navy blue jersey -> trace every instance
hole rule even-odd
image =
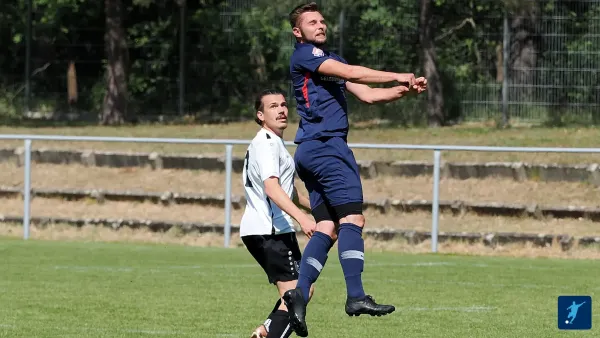
[[[309,43],[296,43],[294,52],[291,57],[290,70],[294,88],[294,94],[297,104],[297,111],[301,118],[299,126],[294,142],[298,143],[323,137],[340,136],[346,138],[349,126],[347,112],[347,105],[345,93],[346,80],[320,74],[316,70],[326,59],[333,59],[348,64],[343,58],[331,52],[325,51]]]

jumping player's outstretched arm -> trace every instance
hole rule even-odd
[[[327,59],[321,63],[317,71],[321,74],[338,77],[351,82],[366,84],[381,83],[387,83],[396,81],[410,86],[415,85],[415,76],[411,73],[398,73],[374,70],[366,67],[355,65],[349,65],[333,59]]]
[[[389,88],[372,88],[366,85],[350,82],[346,82],[346,89],[359,99],[361,101],[368,104],[392,102],[405,96],[410,92],[409,88],[405,86],[397,86]]]
[[[322,75],[339,78],[351,82],[364,84],[387,83],[396,81],[410,88],[416,89],[422,85],[423,78],[415,79],[414,73],[401,73],[380,71],[357,65],[349,65],[343,58],[325,53],[320,49],[310,44],[302,44],[293,54],[291,60],[291,66],[293,70],[303,74],[316,72]]]

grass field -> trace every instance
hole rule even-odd
[[[247,337],[253,328],[264,320],[274,301],[275,291],[245,249],[204,248],[192,246],[52,241],[0,239],[0,291],[0,337],[208,337]],[[364,279],[367,291],[379,301],[395,304],[398,311],[384,318],[347,317],[343,311],[345,288],[335,248],[319,281],[308,315],[310,337],[346,338],[365,337],[495,337],[599,337],[597,326],[589,332],[558,332],[556,300],[559,295],[583,294],[595,297],[600,293],[598,261],[580,260],[522,259],[499,257],[479,257],[366,252],[367,262]],[[600,320],[600,309],[594,304],[594,322]]]
[[[600,129],[594,128],[541,128],[519,127],[503,130],[483,125],[466,125],[439,129],[375,127],[353,127],[349,136],[349,143],[382,143],[467,145],[490,146],[512,146],[599,147]],[[242,139],[251,139],[256,134],[257,126],[254,122],[220,125],[139,126],[135,127],[58,127],[52,128],[0,127],[0,134],[42,134],[88,136],[154,137]],[[183,153],[203,153],[224,154],[224,146],[112,143],[84,142],[47,142],[37,141],[32,143],[34,148],[48,147],[53,148],[118,150],[123,151]],[[600,155],[572,154],[545,154],[470,152],[443,152],[443,159],[449,161],[472,161],[476,162],[517,161],[536,163],[600,163]],[[400,151],[355,149],[357,159],[386,160],[419,160],[432,161],[432,151]],[[286,131],[284,138],[289,141],[293,140],[297,127],[297,123],[291,123]],[[3,147],[15,147],[22,146],[22,141],[2,141]],[[244,156],[246,146],[234,146],[234,156]],[[295,147],[290,147],[290,152],[294,151]]]

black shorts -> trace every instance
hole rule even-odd
[[[293,281],[298,279],[298,274],[301,257],[301,253],[295,232],[275,235],[251,235],[240,237],[248,250],[263,269],[268,277],[269,283],[274,284],[281,282]]]

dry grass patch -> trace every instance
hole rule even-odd
[[[217,207],[205,207],[186,205],[175,205],[167,207],[154,203],[109,202],[102,204],[98,204],[93,201],[85,202],[67,202],[59,200],[41,199],[33,199],[31,213],[33,217],[101,218],[118,219],[138,219],[162,221],[209,223],[224,224],[224,209]],[[560,234],[567,234],[580,236],[589,235],[600,235],[600,224],[589,220],[559,219],[538,220],[527,218],[487,217],[468,215],[456,217],[448,213],[441,213],[440,218],[440,231],[455,232],[514,232]],[[404,213],[394,211],[383,215],[371,210],[365,212],[368,228],[409,229],[427,231],[431,230],[431,214],[426,212]],[[21,199],[0,199],[0,213],[7,215],[22,215],[22,209],[23,203]],[[232,224],[239,224],[244,210],[234,210],[232,212]]]
[[[582,219],[554,219],[550,218],[539,220],[530,218],[489,216],[479,216],[467,214],[462,216],[454,216],[450,213],[440,213],[439,224],[439,231],[444,232],[506,232],[529,233],[562,234],[568,234],[574,236],[600,235],[600,223]],[[403,213],[394,211],[386,214],[380,214],[370,211],[365,213],[368,227],[375,228],[408,229],[422,231],[431,231],[432,223],[432,217],[430,213],[423,212]]]
[[[494,256],[517,257],[540,258],[590,259],[596,259],[600,258],[600,248],[596,247],[582,247],[576,246],[567,251],[563,251],[559,245],[555,245],[547,247],[538,247],[531,244],[510,244],[498,246],[493,248],[480,243],[475,244],[453,241],[438,243],[438,252],[444,254],[454,254],[478,256]],[[431,253],[431,241],[427,240],[415,245],[411,245],[402,240],[392,241],[379,241],[368,238],[365,241],[365,247],[374,252],[394,251],[415,254]]]
[[[579,147],[597,147],[600,131],[594,128],[539,128],[517,127],[504,130],[478,124],[471,124],[437,129],[413,128],[409,129],[380,127],[364,128],[352,128],[349,137],[350,143],[390,143],[403,144],[501,146]],[[152,137],[239,139],[249,140],[256,134],[257,128],[254,122],[245,122],[220,125],[185,125],[171,126],[149,125],[118,127],[91,126],[87,127],[38,128],[0,127],[0,134],[39,134],[89,136]],[[225,147],[218,145],[136,144],[129,143],[73,142],[51,142],[37,141],[33,143],[34,148],[89,149],[146,152],[189,153],[201,153],[224,154]],[[547,154],[468,152],[443,152],[443,159],[451,161],[474,161],[478,162],[519,161],[538,163],[600,163],[600,155],[580,154]],[[432,151],[400,151],[355,149],[357,159],[387,160],[421,160],[432,161]],[[288,142],[293,140],[297,127],[297,123],[290,123],[284,137]],[[3,147],[18,147],[23,145],[23,141],[3,141]],[[246,146],[234,146],[234,155],[244,156]],[[294,151],[296,147],[290,147],[290,152]]]
[[[173,192],[196,193],[223,194],[225,189],[225,174],[217,172],[189,170],[152,170],[148,168],[118,168],[87,167],[80,165],[62,165],[34,164],[32,168],[32,187],[48,189],[84,189],[129,190],[153,192],[175,191]],[[23,168],[10,163],[0,163],[0,169],[3,174],[0,178],[0,185],[18,187],[23,187]],[[243,187],[240,174],[236,174],[232,179],[232,192],[238,195],[243,194]]]
[[[187,205],[175,205],[167,207],[149,202],[140,203],[124,202],[111,202],[99,204],[92,200],[85,202],[71,202],[49,199],[33,199],[31,206],[31,216],[37,217],[95,218],[124,219],[161,220],[180,222],[213,223],[223,224],[225,219],[224,214],[224,208],[214,207],[203,207]],[[0,199],[0,213],[7,215],[22,215],[23,203],[21,199]],[[232,210],[232,222],[239,224],[243,210]]]
[[[176,230],[164,232],[154,232],[144,229],[137,229],[123,228],[116,230],[105,227],[89,226],[77,227],[61,224],[54,224],[42,227],[32,225],[30,229],[31,239],[39,240],[78,241],[169,244],[197,246],[223,247],[224,239],[223,235],[192,233],[183,234]],[[457,242],[439,243],[438,252],[445,254],[457,254],[495,256],[560,258],[573,259],[600,259],[600,249],[596,248],[575,247],[568,251],[563,251],[557,246],[542,248],[524,244],[512,244],[493,248],[478,244],[468,244]],[[382,252],[397,252],[414,254],[431,253],[431,244],[428,240],[416,245],[411,245],[402,240],[378,241],[368,237],[365,241],[365,247],[367,251]],[[0,223],[0,236],[16,238],[22,238],[23,234],[22,227],[17,225]],[[243,244],[239,238],[238,234],[233,234],[231,238],[230,247],[243,247]],[[308,240],[299,234],[298,238],[302,251]],[[335,251],[336,247],[331,250]]]
[[[449,179],[441,179],[440,184],[440,200],[459,200],[473,202],[496,202],[530,204],[554,205],[558,206],[577,205],[595,207],[600,205],[600,187],[596,187],[584,182],[543,182],[529,181],[519,182],[508,179],[501,179],[488,178],[484,179],[469,179],[465,180]],[[380,177],[373,179],[363,180],[364,193],[367,198],[423,199],[432,200],[433,182],[433,177],[421,176],[412,178]]]
[[[32,168],[32,184],[33,188],[55,189],[59,188],[125,190],[156,192],[170,191],[188,193],[223,194],[225,189],[225,174],[220,172],[185,170],[152,170],[148,168],[127,168],[123,169],[79,166],[75,165],[61,166],[57,165],[35,164]],[[600,188],[583,182],[540,182],[532,181],[518,182],[508,179],[489,179],[442,179],[440,186],[440,199],[445,200],[460,200],[474,202],[482,201],[560,206],[573,205],[593,207],[600,206]],[[405,177],[384,177],[363,180],[364,195],[367,200],[392,199],[432,199],[433,178],[425,176],[409,178]],[[16,187],[21,187],[23,183],[23,169],[11,163],[0,163],[0,185]],[[240,174],[236,173],[232,178],[232,193],[242,197],[244,193]],[[295,185],[306,194],[304,184],[298,180]]]
[[[124,227],[116,230],[107,227],[95,226],[91,225],[79,227],[63,224],[53,224],[42,227],[35,225],[30,225],[30,238],[42,240],[79,241],[116,242],[170,244],[176,244],[196,246],[207,246],[216,247],[224,245],[224,236],[212,233],[190,233],[184,234],[175,229],[165,232],[154,232],[147,229],[133,229]],[[23,234],[23,230],[21,226],[10,224],[0,223],[0,236],[22,238]],[[240,246],[244,243],[234,234],[231,238],[231,246]]]

